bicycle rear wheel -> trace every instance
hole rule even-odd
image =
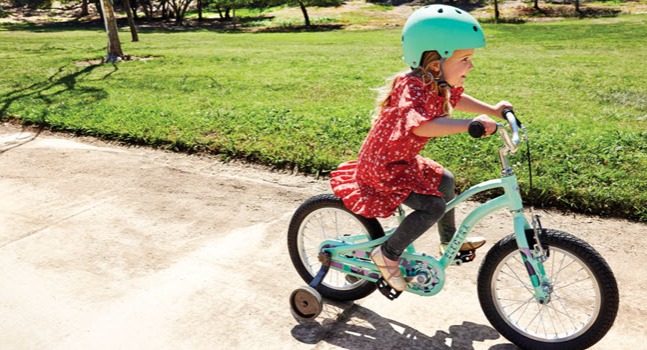
[[[585,349],[599,341],[608,331],[613,324],[618,310],[619,295],[616,280],[606,261],[587,243],[569,234],[553,230],[546,230],[541,237],[542,244],[548,252],[548,259],[543,265],[550,280],[552,293],[548,302],[542,305],[533,296],[534,291],[529,279],[528,273],[519,253],[514,235],[509,236],[500,241],[488,252],[479,271],[478,282],[479,299],[483,310],[490,323],[508,340],[525,349]]]
[[[326,239],[348,240],[354,243],[359,243],[385,236],[383,230],[377,219],[370,219],[355,214],[348,210],[340,199],[331,194],[325,194],[310,198],[299,207],[293,216],[290,223],[287,236],[289,253],[294,267],[306,283],[310,283],[321,267],[318,257],[319,253],[319,245]],[[331,269],[317,289],[324,297],[341,301],[347,301],[356,300],[367,296],[377,289],[375,283],[345,274],[339,271]]]

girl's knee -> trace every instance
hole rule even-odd
[[[444,169],[443,175],[441,180],[441,184],[444,184],[451,185],[451,187],[453,187],[455,183],[455,179],[453,173],[450,171],[446,169]]]
[[[432,196],[432,197],[427,203],[427,204],[424,209],[426,212],[433,213],[442,213],[444,214],[446,207],[446,203],[444,199],[442,197]]]
[[[446,201],[452,200],[455,196],[455,180],[453,174],[449,170],[445,169],[438,189],[444,196]]]
[[[403,203],[416,211],[427,213],[432,213],[440,211],[444,213],[446,205],[445,201],[442,197],[431,195],[425,195],[414,193],[412,192],[408,198]]]
[[[430,198],[426,200],[424,205],[417,209],[417,210],[428,224],[432,225],[439,221],[445,213],[446,205],[445,200],[441,197],[433,196],[429,196]]]

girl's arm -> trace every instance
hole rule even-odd
[[[479,100],[471,96],[466,94],[462,94],[462,97],[459,101],[455,107],[456,110],[465,112],[481,114],[485,114],[502,119],[502,115],[503,109],[508,108],[513,108],[512,104],[506,101],[500,101],[497,105],[493,106]]]
[[[418,136],[425,137],[441,137],[468,131],[469,123],[473,120],[467,119],[453,119],[445,117],[439,117],[430,121],[422,122],[420,125],[413,129],[413,133]]]
[[[424,122],[412,130],[415,135],[423,137],[441,137],[468,131],[469,124],[474,121],[479,121],[485,128],[486,132],[486,136],[493,134],[496,130],[497,127],[495,122],[484,114],[473,119],[453,119],[445,117],[439,117],[429,121]]]

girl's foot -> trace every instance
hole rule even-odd
[[[471,251],[475,250],[483,246],[486,242],[485,238],[481,237],[468,237],[462,245],[459,250],[460,252]],[[441,243],[439,247],[440,255],[444,254],[446,250],[450,243]]]
[[[382,254],[381,246],[378,246],[371,251],[370,256],[372,260],[378,268],[384,279],[394,290],[401,292],[405,290],[407,284],[402,275],[398,262],[387,258]]]

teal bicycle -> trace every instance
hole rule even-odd
[[[503,112],[511,130],[512,136],[503,128],[498,128],[504,145],[499,150],[502,178],[487,181],[472,187],[447,204],[448,211],[480,192],[500,188],[503,194],[482,204],[468,214],[459,226],[444,254],[438,259],[416,250],[411,244],[400,258],[400,267],[408,284],[405,291],[423,296],[433,296],[442,290],[446,278],[445,273],[447,267],[474,260],[475,252],[458,252],[473,227],[482,219],[498,210],[508,210],[512,216],[513,233],[492,246],[483,260],[478,272],[477,289],[480,304],[485,315],[494,328],[511,342],[525,349],[582,349],[590,347],[604,337],[613,324],[618,310],[619,296],[616,279],[608,264],[598,252],[583,240],[564,232],[542,228],[539,216],[534,216],[531,222],[526,219],[516,177],[508,161],[508,156],[517,152],[521,136],[527,140],[526,129],[510,109]],[[323,297],[340,301],[351,301],[366,297],[378,288],[388,299],[395,299],[400,293],[390,288],[368,255],[375,246],[382,244],[396,228],[391,228],[385,231],[378,220],[359,216],[346,209],[341,200],[330,194],[323,194],[308,199],[296,211],[291,220],[288,231],[288,248],[292,262],[299,274],[308,285],[296,289],[290,296],[290,306],[293,316],[300,321],[313,321],[323,310]],[[483,133],[483,126],[473,122],[469,129],[471,136],[480,137]],[[405,217],[404,209],[400,207],[396,215],[400,221]]]

